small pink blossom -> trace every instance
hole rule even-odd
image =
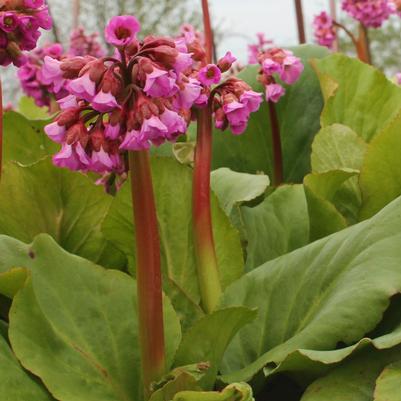
[[[92,107],[96,110],[100,112],[109,112],[119,107],[119,106],[116,99],[110,92],[106,93],[106,92],[101,91],[97,93],[97,94],[92,100]]]
[[[68,88],[72,94],[90,102],[96,94],[96,84],[91,79],[89,73],[87,73],[82,76],[74,80],[70,81]]]
[[[203,85],[210,86],[214,84],[218,84],[220,82],[221,78],[221,72],[219,68],[214,64],[208,64],[208,65],[204,67],[199,71],[198,78],[199,80]]]
[[[273,83],[266,86],[266,100],[271,102],[276,103],[281,99],[281,97],[285,95],[285,90],[282,86],[278,84]]]
[[[169,97],[173,95],[177,90],[176,81],[176,77],[167,71],[164,71],[154,67],[152,72],[146,75],[146,83],[144,88],[144,92],[149,96],[154,97]]]
[[[135,17],[131,16],[116,16],[111,19],[107,26],[105,30],[105,36],[107,43],[108,43],[117,47],[124,47],[136,40],[136,35],[140,30],[140,23]]]

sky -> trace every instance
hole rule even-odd
[[[226,50],[231,50],[242,62],[246,62],[247,52],[247,44],[255,39],[256,33],[260,32],[264,32],[267,38],[273,39],[277,45],[289,46],[297,44],[298,40],[295,13],[294,0],[209,0],[210,4],[211,12],[214,24],[220,27],[224,33],[224,38],[219,47],[219,53],[225,53]],[[313,16],[323,10],[329,10],[329,0],[303,0],[303,5],[305,17],[305,24],[308,36],[308,41],[313,41],[313,34],[311,30]],[[200,0],[193,0],[194,4],[200,3]]]

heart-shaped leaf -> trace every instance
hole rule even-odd
[[[47,387],[56,398],[65,401],[81,400],[90,401],[118,401],[141,400],[140,361],[138,342],[136,285],[134,280],[126,274],[113,270],[106,270],[82,258],[69,254],[62,249],[48,236],[39,236],[31,246],[32,270],[32,277],[14,299],[10,315],[10,341],[17,357],[26,368],[41,378]],[[170,364],[180,340],[180,326],[178,318],[167,299],[165,299],[165,326],[168,360]]]
[[[16,238],[26,243],[30,243],[37,234],[44,233],[49,234],[66,250],[102,264],[107,267],[118,268],[124,267],[126,263],[125,256],[103,237],[101,230],[101,225],[110,207],[113,198],[105,193],[103,189],[97,186],[87,177],[81,174],[57,168],[47,158],[29,166],[23,166],[10,162],[4,166],[4,170],[0,187],[0,233]]]

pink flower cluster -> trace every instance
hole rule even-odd
[[[285,89],[281,84],[277,82],[276,77],[277,76],[286,84],[291,85],[295,83],[300,77],[303,71],[304,67],[300,59],[294,55],[291,51],[285,50],[278,48],[272,48],[259,55],[258,61],[261,66],[261,69],[259,73],[259,81],[264,85],[266,90],[265,94],[267,102],[277,103],[285,93]]]
[[[191,120],[193,107],[204,107],[212,102],[212,96],[218,98],[228,123],[236,134],[244,130],[249,113],[257,109],[258,97],[246,84],[227,81],[220,84],[222,74],[230,68],[234,59],[230,52],[215,65],[205,63],[205,50],[196,35],[183,35],[175,40],[165,37],[148,36],[142,42],[136,38],[141,26],[134,16],[119,16],[111,19],[105,30],[106,41],[116,48],[118,57],[69,57],[61,60],[45,57],[45,68],[46,78],[61,86],[65,85],[70,94],[59,101],[62,111],[55,121],[45,128],[47,135],[54,141],[62,145],[61,151],[53,157],[55,165],[75,170],[122,174],[126,171],[125,160],[125,151],[136,151],[148,149],[152,144],[157,146],[167,141],[175,141],[180,135],[185,134]],[[242,111],[235,113],[230,104],[236,102],[241,105]],[[216,117],[223,118],[216,105]]]
[[[315,39],[316,39],[317,43],[323,46],[327,47],[331,49],[336,39],[336,33],[335,29],[334,22],[330,15],[323,11],[315,17],[313,22]]]
[[[51,44],[30,52],[24,65],[20,67],[17,74],[21,84],[21,86],[25,94],[33,98],[38,106],[50,106],[52,97],[53,94],[57,100],[58,99],[69,95],[63,85],[59,85],[47,77],[43,70],[43,61],[45,57],[51,57],[55,59],[60,59],[63,54],[63,47],[59,44]]]
[[[263,33],[257,33],[257,43],[248,45],[248,60],[249,64],[257,64],[258,62],[258,57],[260,53],[264,52],[267,48],[273,44],[273,41],[265,38],[265,34]]]
[[[395,11],[394,3],[390,0],[343,0],[342,5],[342,9],[345,11],[351,16],[360,22],[367,27],[375,28],[379,28]]]
[[[17,66],[23,65],[26,61],[26,57],[23,52],[33,50],[36,46],[40,34],[39,28],[48,29],[52,28],[52,21],[47,8],[44,3],[44,0],[4,0],[0,2],[0,65],[6,66],[12,63]]]
[[[98,34],[85,35],[84,30],[80,28],[73,32],[70,42],[70,48],[66,55],[60,44],[52,44],[36,49],[28,54],[26,62],[18,71],[18,77],[21,83],[21,86],[25,94],[33,98],[38,106],[50,106],[53,99],[59,100],[69,94],[66,85],[67,81],[53,81],[48,71],[49,65],[44,66],[44,58],[49,57],[57,60],[61,60],[67,57],[67,55],[78,56],[85,56],[87,55],[95,57],[103,56],[105,51],[97,39]]]
[[[105,56],[106,51],[101,44],[99,40],[99,33],[94,33],[87,35],[82,27],[79,27],[72,32],[70,39],[70,46],[68,54],[72,56],[79,56],[90,55],[99,58]]]

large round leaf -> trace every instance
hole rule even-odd
[[[14,299],[10,316],[10,340],[15,353],[25,367],[40,377],[54,396],[64,401],[75,401],[79,400],[92,401],[125,401],[141,399],[140,360],[138,341],[136,283],[130,276],[114,270],[106,270],[82,258],[69,254],[63,250],[48,236],[39,236],[34,242],[30,251],[32,262],[32,277]],[[180,341],[180,327],[178,318],[167,299],[165,299],[165,330],[169,364]]]
[[[0,233],[13,237],[27,243],[31,242],[35,236],[41,233],[46,233],[52,236],[63,248],[72,253],[82,256],[107,267],[120,268],[125,266],[125,257],[112,244],[105,240],[101,232],[100,226],[109,210],[113,198],[106,194],[102,188],[97,186],[87,177],[81,174],[58,168],[52,165],[51,161],[47,158],[30,166],[24,166],[11,162],[5,164],[0,189]]]
[[[372,219],[354,226],[269,262],[246,275],[230,287],[225,293],[224,306],[242,305],[250,308],[259,307],[258,318],[242,330],[229,347],[225,358],[224,371],[227,375],[225,380],[248,380],[269,364],[278,364],[285,360],[289,354],[299,349],[320,350],[333,350],[339,342],[353,344],[374,328],[381,319],[383,313],[389,304],[389,298],[396,293],[401,291],[401,272],[399,268],[401,259],[400,239],[401,235],[399,228],[401,224],[401,199],[397,199]]]
[[[383,73],[373,67],[345,55],[335,54],[320,60],[314,61],[314,65],[320,79],[323,92],[326,99],[321,121],[324,128],[336,123],[348,126],[368,142],[396,117],[401,108],[401,88],[389,81]]]
[[[284,158],[284,174],[287,182],[302,182],[303,177],[310,171],[310,149],[313,138],[320,126],[319,119],[323,104],[319,83],[314,71],[309,64],[309,59],[325,57],[328,53],[326,48],[307,45],[293,49],[295,54],[301,58],[305,66],[305,70],[300,79],[295,85],[286,88],[288,94],[276,105],[280,125]],[[270,176],[273,172],[271,134],[268,106],[265,102],[259,111],[251,116],[248,127],[245,133],[239,137],[234,135],[229,131],[222,133],[216,130],[214,134],[214,158],[213,165],[215,169],[221,167],[228,167],[235,171],[241,172],[254,173],[261,171]],[[263,86],[258,82],[257,77],[259,66],[249,66],[238,75],[258,92],[264,92]]]

